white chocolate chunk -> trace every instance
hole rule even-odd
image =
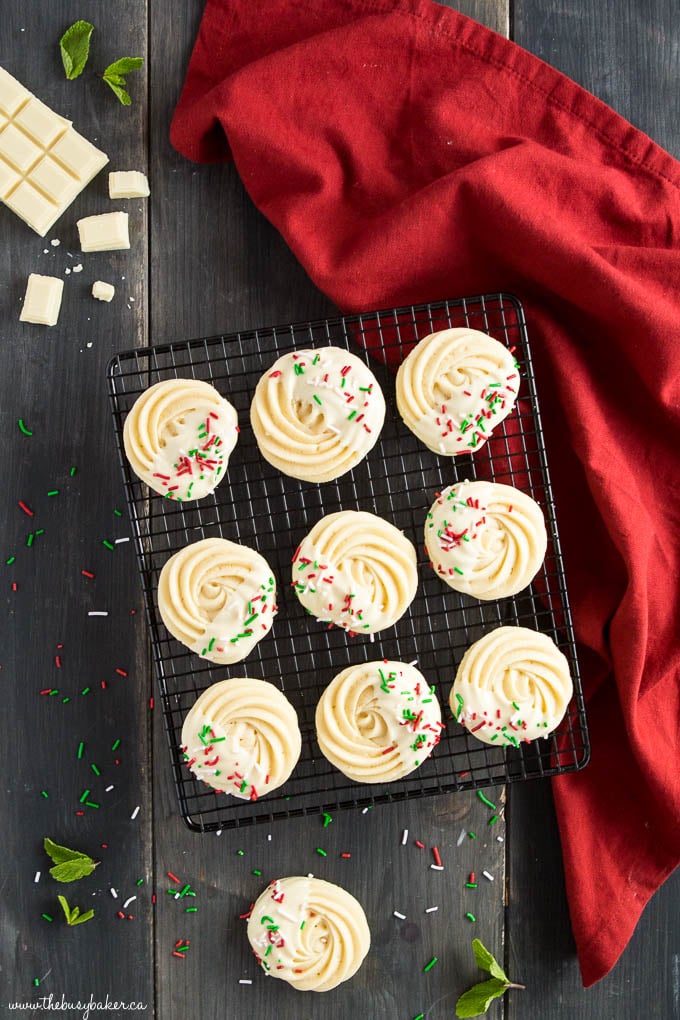
[[[38,233],[43,236],[93,177],[108,161],[108,157],[76,132],[69,121],[57,114],[33,95],[0,66],[0,199]]]
[[[107,282],[101,281],[95,281],[92,287],[92,295],[95,299],[106,302],[110,302],[115,294],[115,287]]]
[[[146,175],[139,171],[119,171],[109,173],[109,194],[111,199],[138,198],[148,197],[150,193],[148,182]]]
[[[87,217],[77,221],[81,250],[85,252],[102,251],[129,249],[128,214],[123,212],[114,212]]]
[[[26,292],[20,317],[21,321],[52,326],[57,323],[63,294],[63,280],[55,277],[34,274],[30,274],[28,279]]]

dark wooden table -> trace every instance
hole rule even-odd
[[[452,1016],[456,997],[478,977],[469,946],[475,934],[505,959],[510,974],[528,987],[492,1007],[493,1017],[563,1020],[669,1020],[680,1017],[680,883],[675,876],[652,901],[614,974],[586,993],[581,987],[567,912],[557,830],[548,783],[532,782],[507,789],[502,820],[490,829],[488,811],[475,795],[455,795],[337,815],[326,830],[316,817],[203,837],[187,831],[178,814],[160,713],[148,707],[154,684],[132,545],[126,515],[105,390],[105,365],[112,354],[132,346],[330,314],[333,307],[311,284],[281,239],[252,207],[232,166],[192,166],[169,147],[168,128],[203,7],[202,0],[89,0],[1,0],[0,62],[111,156],[111,168],[149,168],[151,199],[129,203],[133,243],[129,253],[79,255],[75,219],[109,209],[106,172],[98,177],[48,236],[62,242],[53,248],[0,207],[0,399],[6,463],[0,591],[5,606],[0,647],[3,740],[0,1009],[41,996],[141,1001],[159,1018],[334,1020]],[[680,155],[679,30],[675,0],[467,0],[458,6],[562,69],[621,112],[674,154]],[[373,933],[372,951],[356,980],[325,996],[302,995],[258,973],[238,918],[269,876],[309,872],[348,884],[365,906]],[[97,914],[85,927],[64,926],[41,845],[44,835],[91,853],[102,861],[94,876],[64,888],[70,901]],[[50,330],[17,322],[28,272],[62,275],[79,263],[83,272],[68,276],[59,326]],[[56,43],[64,28],[83,16],[96,24],[89,70],[76,82],[65,81]],[[145,55],[145,70],[129,78],[134,105],[124,110],[93,73],[121,55]],[[196,913],[166,893],[168,870],[195,890]],[[447,870],[438,874],[425,866],[411,839],[439,845]],[[92,281],[101,277],[118,285],[112,305],[98,304],[87,295]],[[470,870],[493,874],[474,891],[464,888]],[[192,941],[183,961],[171,954],[178,939]],[[434,954],[441,961],[427,974],[422,968]],[[86,789],[99,808],[82,808]],[[31,519],[16,506],[21,499],[35,512]],[[401,847],[402,829],[410,829],[411,845]],[[19,431],[19,417],[34,435]]]

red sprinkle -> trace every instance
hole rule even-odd
[[[348,859],[351,858],[351,854],[349,853],[342,853],[341,852],[340,857],[344,859]]]
[[[128,673],[120,668],[116,668],[115,672],[119,675],[124,677],[128,677]]]
[[[34,513],[22,500],[17,503],[21,510],[29,516],[34,516]]]
[[[85,570],[81,570],[81,574],[86,577],[90,579],[94,579],[95,576],[94,573]]]
[[[425,844],[420,841],[416,840],[415,843],[416,846],[421,849],[424,849],[425,845]]]
[[[435,845],[432,849],[434,859],[437,866],[441,866],[442,862],[438,848]]]
[[[180,882],[179,878],[172,873],[171,872],[167,872],[167,877],[171,878],[170,879],[178,884],[180,884]]]

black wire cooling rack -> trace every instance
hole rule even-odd
[[[108,372],[110,398],[147,611],[174,778],[182,816],[192,830],[209,831],[342,808],[363,806],[576,771],[587,763],[589,752],[585,710],[533,371],[522,305],[511,295],[496,294],[171,343],[122,353],[111,361]],[[297,348],[330,344],[347,347],[367,360],[383,388],[388,408],[381,439],[363,462],[339,480],[318,486],[283,476],[260,456],[249,422],[249,405],[258,379],[279,354]],[[381,658],[414,661],[438,693],[447,726],[433,755],[412,775],[386,786],[364,786],[348,780],[322,757],[315,740],[314,715],[318,698],[332,677],[351,663]],[[385,517],[404,531],[419,551],[420,586],[412,607],[396,626],[377,635],[349,637],[344,630],[327,628],[306,615],[290,586],[291,560],[298,543],[320,516],[341,509],[364,509]],[[487,332],[513,350],[521,371],[521,396],[512,415],[496,428],[493,438],[473,456],[440,457],[427,450],[403,424],[394,405],[394,368],[422,336],[451,326],[468,326]],[[544,509],[549,537],[546,562],[530,587],[518,596],[485,603],[452,591],[434,574],[423,551],[424,518],[439,489],[465,478],[485,478],[515,485],[530,494]],[[189,543],[217,535],[256,547],[273,567],[277,577],[279,613],[272,629],[243,662],[231,667],[216,666],[189,652],[166,631],[158,612],[156,594],[159,572],[169,556]],[[182,721],[201,690],[229,674],[261,677],[281,686],[298,711],[303,740],[302,756],[289,782],[254,803],[219,794],[195,779],[183,763],[180,749]],[[550,635],[568,656],[574,681],[575,694],[560,728],[548,738],[501,749],[478,741],[452,720],[446,703],[458,664],[467,646],[495,627],[511,624],[533,627]],[[237,407],[241,431],[226,477],[213,495],[194,503],[177,503],[152,493],[131,471],[123,454],[123,422],[135,399],[148,385],[174,377],[193,377],[210,382]]]

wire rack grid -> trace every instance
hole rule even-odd
[[[588,763],[589,747],[584,703],[525,319],[520,301],[508,294],[496,294],[235,333],[128,351],[113,358],[108,369],[109,393],[147,613],[174,778],[181,814],[190,829],[209,831],[342,808],[357,807],[576,771]],[[367,361],[382,386],[388,411],[378,444],[358,466],[337,481],[315,486],[282,475],[260,456],[249,422],[249,405],[259,376],[285,351],[332,344],[346,347]],[[406,779],[380,787],[349,781],[322,757],[315,739],[314,714],[318,699],[331,678],[349,664],[383,658],[414,661],[438,693],[447,727],[434,754]],[[419,551],[419,591],[410,609],[395,626],[377,635],[349,637],[344,630],[327,628],[306,615],[290,586],[291,560],[298,543],[322,515],[341,509],[363,509],[387,518],[405,532]],[[399,419],[394,398],[394,369],[418,340],[437,329],[466,325],[488,333],[512,349],[520,366],[522,394],[511,416],[497,427],[490,441],[472,456],[440,457],[426,449]],[[465,478],[483,478],[515,485],[530,494],[544,510],[549,537],[547,557],[532,585],[518,596],[485,602],[454,592],[433,573],[423,549],[424,520],[438,490]],[[272,629],[243,662],[229,668],[216,666],[190,652],[167,633],[158,613],[156,591],[161,567],[172,554],[189,543],[218,535],[256,548],[271,564],[277,579],[279,612]],[[226,675],[258,676],[279,685],[298,711],[303,741],[303,755],[285,786],[253,803],[219,793],[195,779],[183,763],[180,749],[182,721],[201,691]],[[469,645],[494,627],[510,624],[528,626],[549,634],[569,658],[575,694],[560,728],[546,738],[507,749],[481,743],[452,720],[446,704],[458,663]],[[175,377],[194,377],[211,383],[237,407],[241,432],[225,478],[212,495],[193,503],[177,503],[152,493],[132,472],[123,453],[123,422],[135,399],[152,383]]]

